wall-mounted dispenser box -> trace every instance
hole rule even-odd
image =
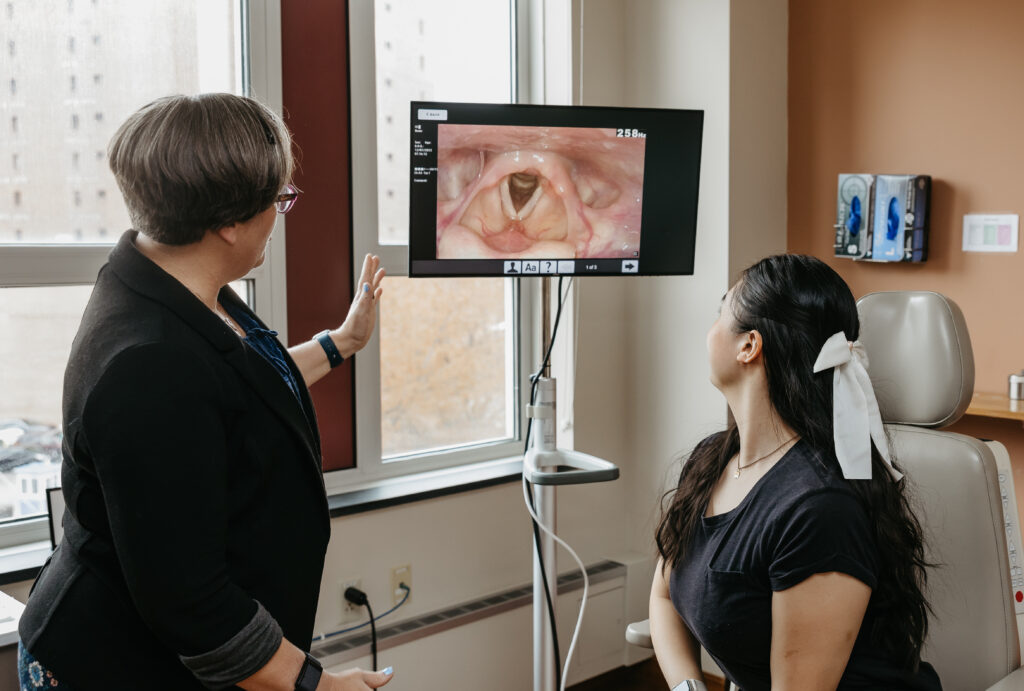
[[[838,185],[835,228],[834,256],[860,259],[871,251],[871,217],[875,180],[874,175],[864,174],[839,174]]]
[[[871,250],[861,258],[884,262],[924,262],[927,257],[931,177],[926,175],[876,175],[875,180],[874,202],[871,222],[872,232]]]

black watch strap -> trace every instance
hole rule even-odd
[[[329,364],[332,369],[336,367],[342,363],[344,359],[337,348],[330,336],[330,330],[325,330],[315,335],[314,339],[320,343],[328,358]]]
[[[317,659],[306,652],[306,656],[296,681],[295,691],[315,691],[318,685],[322,675],[322,666]]]

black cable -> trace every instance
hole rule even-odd
[[[371,629],[371,639],[372,671],[378,670],[377,661],[377,636],[375,624],[375,619],[368,598],[364,592],[354,587],[349,586],[344,592],[344,598],[348,601],[358,606],[365,606],[368,612]]]
[[[544,561],[540,546],[540,530],[538,525],[531,515],[534,537],[534,548],[537,554],[543,583],[547,610],[552,636],[553,649],[555,658],[556,688],[561,688],[561,659],[554,611],[553,600],[548,583]],[[552,328],[551,338],[539,369],[530,378],[531,382],[530,405],[534,405],[536,400],[536,393],[538,382],[549,362],[559,324],[563,306],[568,294],[562,292],[563,277],[560,276],[557,288],[559,297],[555,318]],[[528,451],[532,426],[532,418],[528,418],[524,447],[524,454]],[[528,494],[531,509],[536,513],[536,508],[532,485]]]
[[[339,635],[352,632],[370,625],[370,620],[360,624],[332,632],[319,634],[313,638],[313,642],[321,641]],[[398,587],[406,592],[401,600],[390,609],[375,617],[376,621],[382,619],[392,613],[405,604],[411,593],[411,588],[402,581]]]
[[[365,604],[370,620],[371,636],[372,671],[378,671],[377,635],[374,616],[368,600]]]
[[[563,306],[568,293],[562,294],[562,283],[564,277],[560,276],[557,289],[559,294],[559,299],[554,322],[552,329],[551,338],[539,369],[530,376],[531,386],[530,405],[534,404],[538,382],[549,362],[551,354],[557,333]],[[532,418],[528,418],[527,427],[524,444],[524,454],[528,451],[532,426]]]
[[[545,564],[540,548],[540,533],[538,523],[531,517],[534,536],[534,547],[537,553],[545,596],[547,612],[552,633],[553,650],[555,658],[556,684],[556,689],[561,689],[561,658],[553,605],[553,600],[547,580]],[[531,508],[536,513],[536,509],[532,486],[528,494]]]
[[[548,365],[556,336],[564,302],[568,295],[568,291],[563,295],[562,290],[563,276],[559,276],[557,289],[559,297],[557,308],[550,341],[540,367],[538,371],[531,378],[534,382],[541,376],[544,370]]]

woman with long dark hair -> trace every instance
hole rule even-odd
[[[858,339],[859,323],[854,296],[840,276],[823,262],[808,256],[778,255],[750,266],[723,299],[719,316],[707,336],[712,383],[725,395],[732,417],[726,430],[701,441],[684,464],[677,489],[669,495],[656,535],[660,556],[650,600],[650,629],[659,664],[671,688],[704,689],[699,652],[703,646],[733,683],[746,691],[777,689],[941,689],[937,674],[919,655],[927,632],[929,608],[923,592],[927,577],[921,528],[909,505],[903,478],[888,447]]]

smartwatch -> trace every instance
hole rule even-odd
[[[330,330],[325,330],[315,335],[313,339],[320,343],[328,358],[329,364],[332,369],[341,364],[344,360],[330,336]]]
[[[296,681],[295,691],[315,691],[318,685],[322,675],[322,666],[317,659],[307,652],[305,658]]]

